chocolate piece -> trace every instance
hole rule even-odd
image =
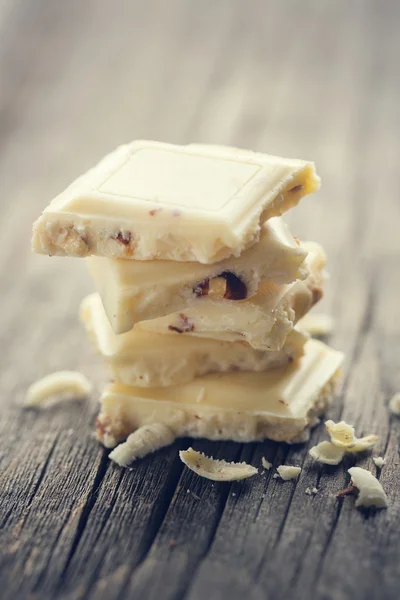
[[[312,339],[307,342],[304,356],[296,363],[264,373],[254,373],[248,372],[207,374],[185,384],[159,388],[155,387],[140,388],[127,386],[119,383],[111,384],[102,395],[101,404],[100,423],[105,419],[112,424],[110,430],[117,443],[125,439],[128,433],[153,422],[166,425],[176,436],[204,437],[210,439],[230,439],[241,442],[257,441],[269,438],[278,441],[290,441],[296,439],[315,422],[315,416],[325,410],[332,399],[343,355],[329,348],[321,342]],[[202,401],[197,402],[201,391]],[[278,402],[283,398],[287,404]]]
[[[195,261],[208,264],[239,254],[259,241],[260,226],[270,218],[281,214],[297,204],[303,196],[318,189],[320,182],[312,162],[282,158],[235,148],[197,144],[182,146],[139,140],[118,148],[70,185],[67,189],[53,200],[34,225],[33,248],[35,252],[65,256],[86,256],[93,255],[141,260],[154,260]],[[67,229],[89,241],[85,244],[72,244],[59,233]],[[118,235],[122,231],[131,232],[131,243],[119,243]]]

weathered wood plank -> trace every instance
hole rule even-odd
[[[1,379],[0,517],[2,525],[0,584],[6,598],[191,598],[306,598],[397,597],[398,515],[399,421],[389,417],[386,407],[389,395],[400,388],[398,369],[398,305],[400,240],[396,230],[399,217],[397,159],[399,151],[400,83],[397,74],[399,5],[388,0],[376,4],[373,0],[253,2],[250,10],[241,0],[193,3],[186,0],[134,2],[85,0],[57,3],[41,0],[34,3],[15,2],[0,14],[0,164],[2,219],[0,226],[0,305],[3,349]],[[176,449],[190,445],[187,439],[138,463],[132,471],[122,472],[109,463],[90,433],[96,410],[95,403],[60,405],[44,413],[21,410],[19,403],[29,382],[56,368],[81,368],[101,386],[103,375],[76,320],[78,302],[91,287],[81,261],[50,260],[29,255],[29,225],[50,196],[114,145],[134,137],[150,137],[180,142],[194,140],[241,145],[278,153],[315,158],[324,180],[324,191],[288,216],[296,235],[321,241],[328,251],[331,276],[325,306],[338,321],[330,343],[347,353],[343,394],[329,415],[354,422],[359,432],[377,431],[382,438],[377,451],[388,458],[380,476],[392,502],[390,510],[366,517],[354,509],[351,497],[339,504],[333,494],[346,484],[349,459],[335,469],[312,465],[307,448],[324,438],[323,426],[314,431],[308,444],[290,447],[267,442],[259,445],[216,444],[200,441],[195,446],[217,456],[248,460],[258,467],[264,455],[276,466],[284,462],[304,466],[298,483],[283,483],[272,478],[272,471],[241,483],[219,485],[200,479],[182,467]],[[315,485],[321,490],[315,498],[305,495],[305,489]],[[357,462],[375,468],[367,455]]]

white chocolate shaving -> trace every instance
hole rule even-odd
[[[312,336],[321,336],[328,335],[332,332],[334,325],[333,319],[330,315],[324,314],[314,314],[306,314],[298,323],[298,327],[308,333]]]
[[[377,435],[373,434],[368,435],[362,438],[356,438],[355,442],[351,445],[346,448],[346,452],[361,452],[369,449],[373,447],[379,439]]]
[[[323,441],[318,444],[310,449],[309,452],[313,459],[324,464],[332,465],[336,465],[340,463],[345,453],[345,449],[337,446],[328,441]]]
[[[263,469],[270,470],[272,466],[272,462],[271,464],[265,457],[262,457],[261,461]]]
[[[348,470],[351,477],[351,484],[358,489],[359,493],[355,503],[356,507],[369,507],[384,508],[388,506],[388,499],[380,483],[373,474],[366,470],[359,467],[353,467]]]
[[[110,453],[109,458],[121,466],[125,467],[136,460],[174,442],[175,438],[174,434],[165,424],[159,423],[152,423],[154,424],[144,425],[128,436],[125,442],[120,444]]]
[[[325,426],[333,444],[336,446],[345,448],[352,445],[356,441],[355,431],[354,427],[348,424],[344,420],[337,423],[331,420],[327,420],[325,423]]]
[[[278,467],[277,466],[277,471],[280,477],[285,481],[294,480],[292,479],[297,479],[302,469],[299,467],[283,465],[282,465]]]
[[[336,447],[344,448],[346,452],[361,452],[369,449],[373,447],[379,439],[377,435],[373,434],[370,434],[361,438],[356,438],[354,427],[348,424],[344,421],[335,424],[331,419],[325,422],[326,428],[330,436],[332,442]]]
[[[400,416],[400,392],[398,392],[394,394],[390,400],[389,404],[389,408],[392,413],[397,416]]]
[[[50,374],[35,382],[28,388],[25,399],[24,405],[28,407],[37,406],[45,402],[50,398],[54,396],[67,396],[74,399],[83,398],[89,396],[92,390],[92,385],[88,379],[81,373],[74,371],[60,371]]]
[[[385,462],[386,462],[384,458],[379,456],[380,457],[372,457],[373,461],[378,468],[382,468],[385,464]]]
[[[223,460],[218,460],[207,456],[203,453],[195,451],[192,447],[187,450],[179,452],[179,456],[186,466],[200,476],[209,479],[216,481],[228,481],[241,480],[253,476],[258,472],[256,468],[244,462],[241,463],[227,462]]]

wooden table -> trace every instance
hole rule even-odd
[[[390,0],[200,0],[67,0],[0,0],[0,21],[1,341],[1,404],[0,493],[1,541],[0,594],[3,599],[80,599],[245,600],[399,598],[400,577],[400,469],[398,455],[400,419],[389,415],[388,399],[400,386],[400,201],[399,197],[400,109],[400,3]],[[323,192],[306,199],[288,218],[296,236],[321,241],[328,251],[331,277],[321,311],[332,313],[337,321],[330,343],[347,354],[343,392],[328,415],[354,423],[359,434],[376,432],[381,438],[374,454],[387,458],[379,477],[390,498],[389,510],[366,514],[355,509],[353,497],[337,502],[334,493],[347,485],[351,457],[336,468],[313,464],[307,449],[326,437],[323,425],[314,430],[309,443],[292,447],[269,442],[245,445],[194,441],[193,447],[230,460],[245,460],[259,466],[263,455],[277,466],[283,463],[302,465],[300,481],[284,483],[266,472],[247,481],[221,485],[198,477],[183,467],[177,452],[193,443],[186,439],[135,464],[133,470],[119,470],[92,436],[97,397],[105,375],[76,318],[79,301],[92,288],[82,261],[33,256],[30,252],[30,226],[50,198],[106,152],[125,140],[142,137],[178,142],[198,141],[237,145],[278,154],[315,159],[323,181]],[[65,368],[82,370],[98,384],[93,402],[60,404],[45,411],[24,410],[21,405],[27,385],[46,373]],[[370,455],[357,456],[357,464],[376,472]],[[305,494],[307,486],[320,489],[314,498]]]

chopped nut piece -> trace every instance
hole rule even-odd
[[[129,244],[131,240],[131,233],[129,232],[124,232],[120,231],[114,239],[123,244],[124,245],[129,245]]]
[[[351,485],[346,488],[337,492],[336,497],[340,499],[346,497],[344,496],[352,495],[356,495],[358,494],[358,490],[355,486]]]
[[[247,287],[243,281],[235,274],[229,271],[225,271],[210,279],[208,278],[198,283],[193,290],[196,296],[201,296],[208,295],[233,300],[244,300],[247,296]]]
[[[299,467],[283,465],[280,466],[276,468],[279,475],[284,481],[288,481],[293,479],[297,479],[302,469]]]
[[[335,465],[340,463],[345,453],[345,449],[339,447],[335,445],[328,441],[323,441],[318,444],[310,449],[309,452],[313,459],[324,464]]]
[[[389,403],[389,408],[392,413],[397,416],[400,416],[400,392],[398,392],[393,395]]]
[[[313,336],[324,336],[328,335],[332,332],[334,325],[333,319],[330,315],[324,314],[315,314],[311,313],[306,315],[299,321],[298,326],[303,330]]]
[[[386,462],[384,458],[379,456],[380,457],[372,457],[373,461],[378,468],[382,468],[385,464],[385,462]]]
[[[264,457],[262,457],[261,462],[264,469],[268,470],[272,467],[272,463],[271,463]]]
[[[218,460],[211,457],[207,457],[204,453],[198,452],[191,448],[187,450],[178,452],[183,463],[198,475],[202,477],[216,481],[231,481],[244,479],[253,476],[258,472],[256,468],[244,462],[241,463],[227,462],[223,460]]]
[[[144,425],[128,436],[125,442],[120,444],[110,453],[109,458],[115,462],[120,466],[126,467],[137,459],[142,457],[174,442],[175,438],[174,434],[165,424],[157,423]]]
[[[25,400],[24,405],[28,407],[40,405],[51,397],[57,395],[67,396],[74,399],[84,398],[90,395],[92,389],[92,385],[84,375],[75,371],[59,371],[46,376],[32,384],[28,389]]]
[[[179,316],[179,324],[178,326],[174,326],[170,325],[168,327],[169,330],[174,331],[178,333],[190,332],[194,331],[195,328],[193,322],[189,319],[182,313],[180,313]]]
[[[55,237],[55,244],[62,244],[64,248],[66,253],[71,256],[79,256],[89,251],[89,246],[86,239],[73,227],[69,227],[65,228],[61,227],[58,231],[58,233]]]
[[[208,295],[215,297],[224,298],[226,293],[227,287],[227,281],[222,277],[217,277],[210,280],[209,284]]]
[[[386,508],[388,505],[388,499],[380,483],[373,474],[366,470],[359,467],[353,467],[348,470],[351,477],[351,484],[359,490],[359,494],[355,503],[356,507],[367,507]]]

